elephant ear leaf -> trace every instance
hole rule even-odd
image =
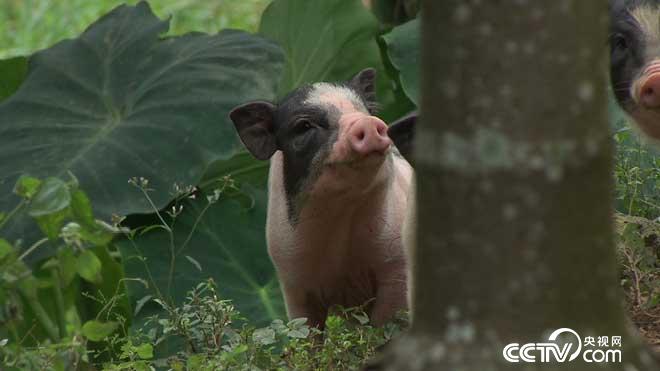
[[[419,74],[420,52],[420,22],[418,18],[396,27],[383,37],[387,46],[387,53],[392,64],[399,72],[401,84],[405,93],[412,102],[419,107]]]
[[[285,56],[278,45],[261,37],[244,32],[229,30],[212,35],[198,33],[166,38],[160,36],[168,30],[168,21],[159,20],[144,1],[134,6],[119,6],[90,26],[77,38],[63,41],[30,57],[29,70],[20,88],[0,103],[0,158],[12,160],[0,162],[0,210],[11,209],[17,201],[11,194],[11,188],[20,174],[25,173],[42,178],[51,176],[63,178],[70,172],[74,174],[93,202],[95,215],[102,219],[109,219],[111,215],[152,212],[153,208],[141,194],[128,188],[127,180],[133,177],[145,177],[154,191],[150,195],[156,207],[164,207],[171,199],[169,192],[173,183],[197,184],[211,161],[233,157],[242,147],[227,116],[232,107],[249,100],[273,99]],[[9,232],[11,237],[26,236],[28,221],[15,217]]]
[[[210,276],[218,283],[219,293],[223,299],[231,299],[241,313],[252,323],[265,326],[275,319],[285,317],[284,304],[275,272],[266,250],[264,227],[266,216],[266,192],[262,189],[256,189],[246,182],[237,192],[222,192],[211,202],[214,192],[210,190],[202,197],[187,200],[182,204],[182,212],[177,218],[174,229],[175,245],[179,251],[173,256],[168,247],[170,235],[162,229],[153,229],[139,236],[133,241],[122,241],[118,243],[127,276],[139,278],[154,285],[174,303],[183,302],[189,289]],[[128,286],[129,295],[134,301],[151,293],[142,285],[132,281]],[[152,305],[144,308],[140,314],[138,321],[163,310]],[[255,174],[246,178],[262,177]],[[259,167],[255,173],[264,173]],[[247,197],[251,202],[242,202]],[[246,158],[253,163],[257,160]]]
[[[11,59],[0,60],[0,102],[15,92],[23,81],[27,72],[27,57],[16,57]]]
[[[298,0],[273,0],[264,12],[260,24],[259,32],[269,38],[278,42],[286,52],[286,63],[278,94],[282,96],[300,85],[322,81],[344,81],[365,68],[374,68],[378,77],[376,81],[376,96],[382,108],[381,116],[388,116],[389,106],[394,103],[393,85],[385,70],[377,40],[380,29],[380,25],[376,18],[359,1],[349,0],[326,0],[320,1]]]

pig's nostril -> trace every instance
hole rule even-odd
[[[640,86],[638,93],[639,102],[641,106],[647,109],[660,109],[660,70],[659,72],[655,72],[650,75],[645,77],[642,86]]]
[[[384,154],[390,146],[391,142],[387,134],[387,125],[383,122],[378,121],[374,118],[366,118],[358,121],[351,127],[348,140],[349,140],[352,150],[361,155],[368,155],[374,153],[379,153]]]
[[[645,89],[644,88],[643,95],[649,97],[654,95],[654,89],[651,87],[649,87]]]

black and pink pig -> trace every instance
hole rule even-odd
[[[275,266],[283,292],[289,318],[306,317],[311,325],[323,327],[329,308],[335,305],[350,307],[365,304],[373,323],[382,324],[393,317],[396,312],[407,308],[407,255],[402,236],[404,221],[413,201],[413,169],[404,156],[409,149],[416,115],[410,115],[389,127],[374,114],[375,100],[375,70],[366,68],[346,83],[317,83],[298,88],[276,104],[263,101],[250,102],[233,109],[230,116],[243,143],[258,160],[270,160],[269,183],[269,199],[266,232],[269,254]]]
[[[634,121],[644,134],[653,139],[660,140],[660,0],[610,0],[611,26],[610,40],[611,52],[611,79],[614,92],[618,102],[632,117]]]

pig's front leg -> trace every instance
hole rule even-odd
[[[397,278],[388,280],[379,284],[377,291],[376,299],[370,315],[372,323],[377,326],[381,326],[393,319],[395,315],[398,311],[407,309],[407,300],[406,298],[407,286],[404,275],[401,279]]]
[[[308,326],[323,328],[327,313],[320,306],[315,304],[316,302],[310,292],[302,288],[295,288],[285,285],[283,288],[288,318],[290,319],[301,318],[307,318]]]

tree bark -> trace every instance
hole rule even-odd
[[[509,0],[496,1],[447,0],[422,2],[422,88],[421,121],[417,130],[415,154],[418,193],[418,245],[413,258],[413,325],[408,334],[390,346],[375,368],[391,370],[583,370],[657,370],[657,363],[625,321],[618,282],[612,228],[612,152],[606,107],[607,36],[608,18],[606,2],[577,0],[547,1]],[[508,363],[501,352],[508,343],[545,343],[553,330],[568,327],[584,337],[622,336],[622,363],[585,363],[581,357],[566,363]]]

